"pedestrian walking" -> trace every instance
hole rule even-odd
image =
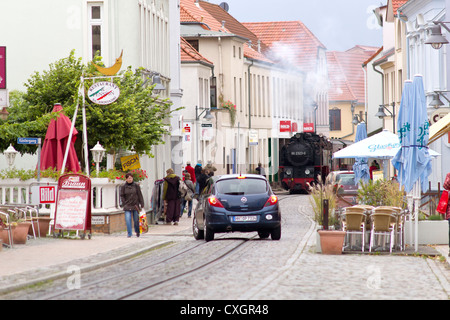
[[[258,167],[255,169],[258,174],[263,176],[266,177],[265,170],[261,163],[258,163]]]
[[[208,176],[214,176],[214,172],[218,170],[217,169],[215,166],[214,167],[211,161],[208,161],[206,167],[205,165],[205,169],[207,169],[209,171]]]
[[[166,215],[165,222],[166,224],[170,224],[173,222],[174,225],[178,225],[180,214],[180,198],[179,194],[180,178],[175,174],[173,169],[171,168],[166,170],[167,175],[164,179],[163,190],[163,198],[165,207],[165,211]]]
[[[139,221],[139,212],[144,206],[144,201],[142,193],[140,187],[137,183],[133,181],[133,176],[130,172],[125,175],[126,181],[120,188],[120,197],[123,208],[125,212],[125,219],[127,230],[127,237],[132,237],[132,221],[133,219],[133,224],[136,235],[138,237],[140,236]]]
[[[448,255],[450,258],[450,205],[447,205],[446,214],[446,215],[445,219],[448,221],[449,225],[449,251]],[[443,186],[445,190],[450,191],[450,174],[449,172],[446,176]],[[449,193],[450,195],[450,192]]]
[[[198,160],[196,165],[194,169],[196,181],[195,185],[196,189],[196,194],[199,194],[199,186],[198,179],[201,174],[202,170],[202,161],[200,160]]]
[[[190,161],[187,161],[185,169],[190,175],[190,179],[195,186],[196,181],[195,170],[191,165]]]
[[[198,181],[199,187],[199,191],[200,195],[201,193],[206,186],[207,182],[207,181],[210,177],[209,174],[209,170],[207,169],[202,169],[202,171],[197,181]]]
[[[184,209],[185,209],[186,203],[188,203],[188,218],[192,217],[191,216],[193,203],[193,196],[195,193],[195,187],[192,181],[191,180],[191,175],[188,173],[186,173],[184,182],[187,186],[187,190],[186,194],[182,200],[181,198],[181,206],[180,217],[182,217]]]

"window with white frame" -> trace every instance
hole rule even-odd
[[[100,57],[102,55],[102,51],[105,31],[104,28],[103,5],[103,2],[90,2],[87,4],[88,14],[88,42],[89,56],[93,59],[96,53],[99,52]]]

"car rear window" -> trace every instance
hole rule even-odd
[[[237,195],[245,195],[265,193],[267,190],[267,184],[265,180],[259,179],[248,178],[242,179],[232,178],[234,179],[229,179],[217,181],[216,186],[218,193],[222,194]]]
[[[353,185],[355,184],[354,179],[354,174],[340,174],[337,178],[338,182],[339,180],[341,181],[340,184],[345,185]]]

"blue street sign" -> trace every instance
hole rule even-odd
[[[36,145],[40,144],[40,138],[18,138],[17,141],[18,144],[23,144]]]

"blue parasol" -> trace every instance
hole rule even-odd
[[[418,252],[418,221],[420,201],[420,184],[423,192],[428,190],[428,177],[431,173],[432,169],[431,158],[427,147],[429,138],[429,124],[427,114],[427,108],[422,76],[416,75],[411,85],[406,81],[400,110],[400,114],[398,122],[399,131],[398,131],[401,148],[393,159],[392,164],[399,172],[399,183],[404,186],[409,198],[413,197],[414,207],[414,213],[412,217],[415,221],[415,251]],[[408,201],[411,213],[410,202]]]
[[[431,173],[432,168],[430,155],[427,147],[429,136],[429,124],[427,114],[426,100],[424,91],[422,75],[415,75],[412,85],[410,81],[405,82],[404,90],[400,107],[398,123],[399,128],[398,132],[401,148],[393,159],[392,164],[399,172],[399,183],[404,186],[406,192],[410,192],[413,188],[414,184],[420,180],[423,192],[427,191],[428,187],[428,177]]]
[[[353,170],[355,174],[355,184],[356,186],[361,179],[365,184],[369,181],[370,177],[370,173],[368,163],[368,158],[355,157],[355,162],[353,166]],[[355,143],[356,143],[363,140],[367,138],[367,132],[365,123],[359,123],[357,127],[355,138]]]

